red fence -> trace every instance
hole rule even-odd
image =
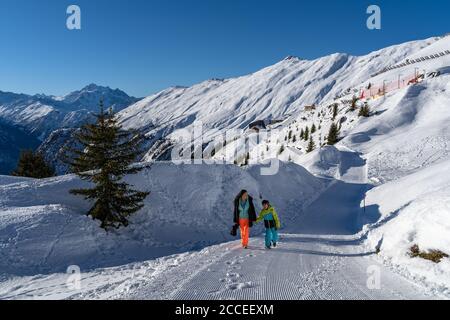
[[[360,94],[360,99],[375,99],[388,93],[397,90],[407,87],[409,85],[417,82],[420,75],[414,74],[403,77],[400,76],[397,80],[385,81],[380,84],[370,84],[367,88],[361,89]]]

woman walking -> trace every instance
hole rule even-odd
[[[237,196],[234,201],[234,223],[240,227],[242,245],[246,250],[248,247],[250,233],[250,229],[253,225],[256,220],[256,213],[255,208],[253,203],[253,199],[246,190],[242,190]]]

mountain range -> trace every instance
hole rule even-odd
[[[225,79],[211,79],[189,87],[175,86],[141,99],[131,97],[118,89],[114,90],[93,84],[62,97],[39,95],[32,96],[0,92],[0,119],[21,128],[26,132],[40,139],[43,143],[39,149],[57,169],[58,173],[64,173],[68,169],[58,160],[62,147],[71,140],[71,132],[82,124],[92,120],[92,114],[98,107],[98,101],[103,98],[106,106],[113,106],[120,122],[125,128],[138,130],[147,136],[148,152],[143,159],[167,159],[173,140],[192,129],[194,122],[199,121],[203,124],[202,146],[210,144],[216,136],[225,130],[246,129],[250,123],[259,120],[280,120],[293,119],[307,106],[317,105],[335,102],[337,98],[350,99],[354,94],[358,95],[362,87],[371,82],[378,85],[387,81],[397,82],[397,74],[380,73],[390,67],[418,57],[441,52],[442,47],[448,45],[449,37],[433,37],[427,39],[408,42],[382,49],[363,56],[354,56],[343,53],[337,53],[313,60],[306,60],[290,56],[273,65],[251,74],[235,78]]]
[[[0,173],[6,174],[16,165],[20,149],[35,148],[40,145],[36,141],[43,141],[55,131],[61,128],[75,128],[93,120],[93,114],[99,109],[99,101],[103,99],[105,107],[111,107],[117,112],[138,101],[139,99],[128,95],[122,90],[91,84],[81,89],[61,97],[51,96],[42,94],[34,95],[19,94],[0,91],[0,120],[4,126],[14,127],[14,130],[3,130],[4,132],[8,131],[8,135],[4,134],[0,142],[0,148],[3,152],[0,161]]]

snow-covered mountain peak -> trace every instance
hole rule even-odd
[[[84,91],[97,91],[108,90],[112,90],[110,87],[106,86],[101,86],[94,83],[92,83],[88,85],[81,89],[82,93]]]
[[[295,62],[303,60],[304,59],[302,59],[298,57],[293,55],[290,55],[286,57],[282,60],[285,61],[291,61]]]
[[[138,100],[137,98],[131,97],[124,92],[118,89],[111,89],[110,87],[100,86],[92,83],[79,90],[70,93],[63,98],[63,101],[73,109],[84,109],[92,111],[97,109],[100,100],[104,101],[105,105],[114,107],[116,110],[120,110]]]

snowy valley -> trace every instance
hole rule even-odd
[[[147,137],[147,151],[140,164],[144,169],[138,174],[126,177],[128,182],[151,193],[145,201],[145,207],[132,217],[128,228],[106,232],[99,229],[97,222],[84,215],[90,205],[68,190],[87,184],[71,174],[40,180],[0,176],[0,299],[446,299],[450,298],[450,260],[447,256],[437,263],[411,255],[411,248],[418,246],[422,252],[438,250],[450,256],[450,38],[446,36],[404,43],[358,57],[342,54],[335,54],[311,61],[290,57],[255,73],[237,78],[209,80],[191,87],[173,87],[140,100],[117,93],[117,118],[124,128],[137,130]],[[93,109],[98,96],[87,98],[78,92],[63,98],[21,98],[0,92],[0,117],[8,120],[8,124],[25,124],[26,131],[47,139],[40,148],[55,165],[60,148],[71,141],[71,130],[81,124]],[[229,233],[232,223],[232,200],[241,189],[247,189],[254,198],[259,211],[261,199],[270,199],[280,215],[282,224],[280,247],[267,253],[263,249],[262,226],[254,227],[250,250],[244,252]],[[189,150],[186,160],[198,152],[214,164],[175,164],[170,156],[185,135],[194,139],[181,142],[181,150]],[[367,286],[368,272],[374,268],[381,273],[381,288]],[[281,160],[276,175],[261,175],[270,159]],[[76,288],[67,284],[74,266],[79,268],[81,286]],[[331,124],[337,124],[339,142],[327,146]],[[7,158],[5,146],[13,139],[3,134],[0,138],[1,160]],[[53,108],[42,99],[67,102],[63,107]],[[197,139],[193,132],[199,122],[204,133]],[[359,111],[365,107],[369,108],[364,117]]]

